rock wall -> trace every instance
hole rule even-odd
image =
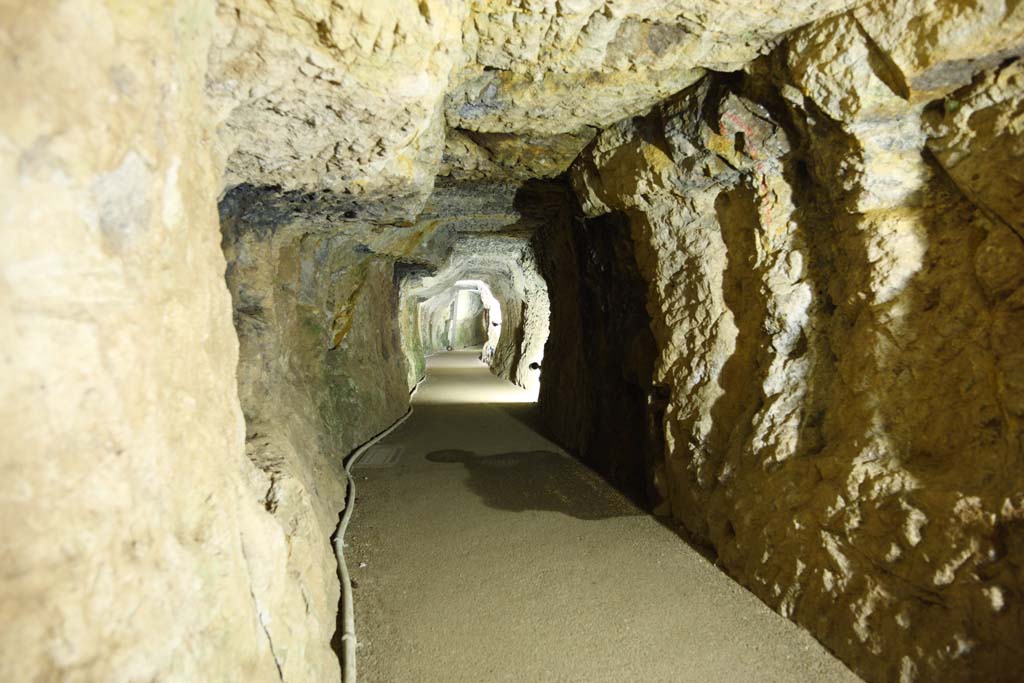
[[[487,331],[485,327],[484,310],[480,295],[475,293],[466,292],[459,294],[458,313],[455,330],[454,344],[458,348],[475,347],[482,346],[487,340]]]
[[[5,48],[0,60],[6,105],[0,108],[0,168],[4,247],[0,254],[0,343],[3,371],[0,429],[5,473],[0,489],[2,537],[0,679],[7,681],[235,681],[328,680],[338,669],[323,669],[302,650],[320,638],[300,612],[269,612],[270,605],[292,589],[283,559],[287,536],[260,504],[252,480],[255,470],[243,454],[244,431],[235,378],[238,353],[226,287],[215,203],[220,179],[206,148],[214,130],[204,111],[204,76],[213,18],[211,4],[194,0],[128,3],[75,0],[3,5],[0,22]]]
[[[426,356],[447,350],[450,346],[454,348],[453,320],[455,316],[454,308],[456,295],[454,290],[450,289],[445,292],[422,302],[419,311],[419,327],[412,332],[421,339],[423,346],[422,350]]]
[[[648,480],[686,532],[715,549],[721,566],[775,609],[796,620],[869,680],[1015,680],[1024,657],[1020,639],[1024,521],[1020,344],[1024,275],[1019,194],[1021,157],[1020,62],[1009,58],[1019,41],[1020,12],[980,6],[957,15],[951,4],[917,20],[905,6],[870,5],[798,30],[772,53],[733,75],[710,75],[640,118],[623,121],[602,132],[569,171],[588,224],[574,234],[576,255],[608,248],[593,219],[628,219],[658,354],[651,383],[664,391],[664,457]],[[600,409],[569,411],[544,404],[553,421],[574,420],[563,440],[596,422]],[[550,356],[545,372],[586,384],[580,362],[564,352]],[[575,285],[581,301],[608,296],[609,286],[580,269]],[[905,31],[932,34],[915,54],[905,52]],[[618,468],[636,469],[637,449],[620,451]],[[581,315],[576,332],[584,337],[605,333]],[[635,414],[644,396],[616,394]],[[979,42],[965,26],[991,37]]]
[[[339,667],[330,647],[337,593],[328,542],[343,494],[337,458],[404,411],[406,390],[422,375],[424,343],[415,333],[423,298],[463,277],[487,281],[504,313],[491,367],[521,385],[536,387],[541,362],[566,441],[609,477],[654,498],[718,553],[727,570],[875,680],[1007,679],[1021,658],[1021,470],[1022,358],[1021,69],[1023,3],[998,0],[804,0],[780,4],[724,1],[606,3],[601,0],[466,3],[443,0],[139,0],[23,0],[0,8],[5,106],[0,106],[2,402],[0,428],[8,474],[0,490],[5,576],[0,595],[3,636],[2,680],[337,680]],[[529,180],[559,176],[586,147],[570,174],[584,220],[573,224],[563,185]],[[550,307],[542,267],[553,286],[557,353],[544,359]],[[639,309],[637,272],[645,285],[655,367]],[[642,438],[645,448],[628,463],[609,445]],[[539,260],[533,250],[535,231],[572,224],[572,234],[548,233]],[[585,400],[559,393],[576,376]],[[624,433],[600,431],[614,416],[629,425]]]
[[[467,3],[439,1],[319,0],[217,0],[216,33],[211,51],[207,91],[219,123],[215,149],[226,165],[226,186],[246,184],[273,187],[300,195],[316,195],[336,211],[340,219],[346,212],[383,222],[414,219],[430,194],[444,147],[444,99],[452,71],[466,59],[461,37],[469,11]]]
[[[531,240],[519,238],[515,242],[507,257],[506,276],[492,278],[491,288],[501,307],[503,318],[500,334],[490,365],[494,374],[532,391],[539,390],[540,380],[539,367],[543,360],[545,343],[549,334],[550,304],[546,283],[540,273]],[[487,249],[501,248],[495,244]]]
[[[234,321],[239,340],[238,391],[246,424],[246,454],[257,468],[252,477],[262,504],[288,536],[283,556],[292,590],[274,605],[274,614],[294,612],[307,614],[307,656],[317,660],[321,676],[336,676],[337,657],[330,647],[339,601],[336,561],[331,541],[345,497],[343,457],[405,413],[409,387],[398,323],[398,284],[394,277],[393,257],[377,251],[401,250],[409,240],[352,226],[345,232],[327,231],[299,219],[286,223],[263,223],[268,207],[263,194],[246,190],[230,193],[221,203],[223,246],[228,263],[227,281],[234,303]]]

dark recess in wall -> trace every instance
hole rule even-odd
[[[593,219],[584,219],[575,205],[573,212],[564,212],[560,221],[548,221],[536,236],[536,247],[542,273],[547,281],[551,303],[551,330],[546,346],[539,402],[543,423],[553,438],[641,506],[650,509],[659,502],[654,486],[654,466],[662,458],[661,408],[652,379],[657,350],[646,308],[646,284],[637,269],[628,219],[623,213],[613,213]],[[566,200],[576,205],[570,194]]]

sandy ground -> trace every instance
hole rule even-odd
[[[488,681],[860,681],[804,631],[773,612],[605,482],[526,425],[531,395],[489,374],[472,352],[453,352],[432,357],[411,419],[368,452],[355,470],[359,488],[347,555],[354,576],[360,680],[377,682]]]

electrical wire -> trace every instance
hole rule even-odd
[[[410,393],[410,406],[406,413],[387,428],[353,451],[345,461],[344,467],[347,483],[345,506],[333,537],[334,550],[337,560],[339,577],[342,593],[343,627],[341,640],[342,652],[342,683],[356,683],[357,678],[356,657],[357,640],[356,636],[353,597],[350,574],[344,556],[344,539],[353,511],[356,497],[355,490],[355,481],[351,473],[353,466],[364,453],[403,424],[414,413],[411,401],[425,378],[419,380]]]

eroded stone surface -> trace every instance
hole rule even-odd
[[[844,60],[833,46],[838,35],[860,40],[851,18],[842,16],[797,33],[766,65],[754,65],[744,79],[708,78],[643,119],[624,122],[604,132],[572,168],[573,187],[590,217],[620,211],[629,218],[640,269],[649,286],[652,325],[660,355],[653,382],[670,390],[664,419],[665,461],[648,474],[685,530],[713,547],[725,568],[776,609],[804,624],[863,675],[873,680],[1010,679],[1006,665],[1022,656],[1012,630],[1020,609],[1003,600],[1022,560],[1006,536],[1018,534],[1021,422],[1011,390],[1020,380],[1005,335],[1022,323],[1015,313],[1022,243],[1005,222],[982,209],[981,197],[1015,217],[1004,198],[1012,179],[963,194],[928,157],[921,105],[898,98],[859,60]],[[1008,135],[1015,110],[999,68],[981,75],[966,101],[977,127],[933,142],[955,172],[956,152],[970,156],[972,137]]]
[[[215,38],[206,88],[223,123],[217,146],[226,163],[226,186],[245,183],[306,192],[324,190],[361,202],[389,205],[384,212],[390,219],[413,218],[431,189],[444,146],[443,98],[453,66],[463,58],[460,37],[465,5],[434,0],[383,3],[375,1],[336,3],[325,0],[299,3],[255,0],[225,0],[218,2]]]
[[[663,457],[659,433],[652,425],[660,423],[664,396],[652,385],[657,348],[646,309],[647,285],[638,271],[628,219],[623,214],[611,213],[586,221],[574,210],[574,203],[567,200],[561,213],[554,215],[537,239],[538,255],[551,298],[551,335],[544,352],[549,361],[542,367],[541,402],[546,429],[562,445],[636,501],[645,504],[656,495],[652,473]]]
[[[986,0],[979,2],[962,3],[955,0],[907,0],[900,2],[874,0],[859,6],[853,15],[882,53],[885,62],[877,66],[891,75],[901,94],[915,101],[934,99],[970,82],[975,73],[997,66],[1003,60],[1020,55],[1024,50],[1024,7],[1012,0]]]
[[[972,85],[955,92],[942,101],[932,117],[935,137],[929,140],[929,147],[960,189],[976,203],[990,211],[1024,237],[1024,115],[1024,63],[1019,60],[981,74]]]
[[[850,0],[791,3],[784,8],[724,5],[718,2],[605,4],[602,0],[528,2],[368,2],[219,0],[207,88],[219,119],[218,152],[226,166],[226,185],[278,186],[285,191],[337,193],[341,202],[377,203],[377,211],[391,220],[412,219],[425,201],[438,171],[460,177],[502,179],[552,176],[564,171],[594,130],[641,112],[700,78],[706,68],[735,70],[776,43],[788,30],[851,6]]]
[[[0,583],[1,679],[13,681],[221,680],[269,682],[337,677],[337,663],[303,651],[328,651],[329,626],[309,618],[302,609],[284,608],[282,597],[291,590],[283,556],[287,535],[257,503],[252,467],[242,453],[244,429],[235,380],[237,355],[215,209],[219,181],[204,141],[213,134],[213,122],[204,115],[203,76],[213,17],[210,3],[191,0],[126,4],[78,0],[60,3],[5,3],[0,12],[0,32],[7,48],[0,60],[0,73],[7,93],[0,111],[0,168],[4,249],[0,258],[0,342],[3,371],[0,428],[5,472],[0,489],[4,575]]]
[[[535,381],[548,323],[547,282],[585,294],[577,326],[593,337],[586,346],[607,376],[621,353],[628,405],[562,402],[563,438],[584,450],[589,421],[619,414],[652,427],[644,461],[619,468],[718,554],[724,567],[774,608],[800,622],[865,676],[877,680],[1008,680],[1021,658],[1021,423],[1024,407],[1021,95],[1022,3],[1005,0],[730,2],[195,0],[136,2],[9,2],[0,12],[7,105],[0,108],[4,248],[0,281],[5,377],[1,427],[9,468],[3,486],[4,621],[4,680],[337,680],[339,671],[330,645],[338,594],[329,540],[343,497],[338,458],[398,416],[422,368],[420,303],[464,277],[487,281],[505,313],[491,367],[522,385]],[[569,225],[564,187],[528,181],[559,176],[573,162],[571,181],[586,228],[535,257],[536,230]],[[636,272],[643,278],[657,362],[648,383],[637,321],[619,319]],[[560,356],[580,374],[588,359],[563,347],[543,364],[554,377]],[[615,449],[602,442],[597,466],[615,474]],[[579,260],[560,265],[571,244]]]

